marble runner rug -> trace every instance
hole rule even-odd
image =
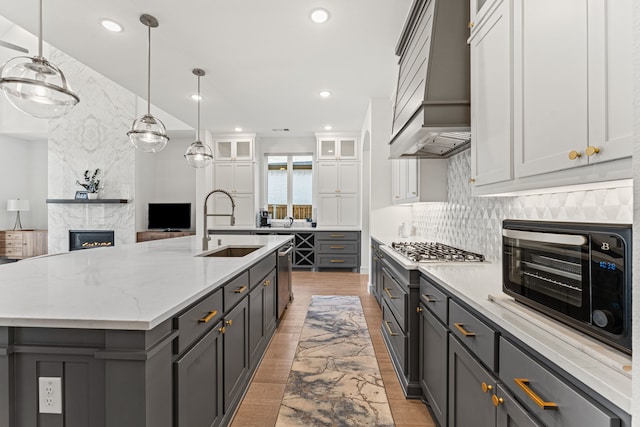
[[[359,297],[355,296],[312,296],[279,412],[276,426],[394,426],[393,420]]]

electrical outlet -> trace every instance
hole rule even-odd
[[[39,377],[39,413],[58,414],[62,414],[62,383],[60,377]]]

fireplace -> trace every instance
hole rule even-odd
[[[114,230],[69,230],[69,250],[71,251],[95,248],[100,247],[107,247],[114,246],[115,243],[114,238]]]

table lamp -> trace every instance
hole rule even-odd
[[[15,199],[9,199],[7,202],[7,211],[12,212],[17,212],[16,216],[16,220],[13,230],[22,230],[22,227],[20,219],[20,211],[30,211],[30,204],[29,200]]]

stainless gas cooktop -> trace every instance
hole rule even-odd
[[[413,262],[435,263],[436,262],[482,262],[486,259],[483,255],[470,252],[436,242],[393,242],[392,247],[395,251],[401,254]]]

